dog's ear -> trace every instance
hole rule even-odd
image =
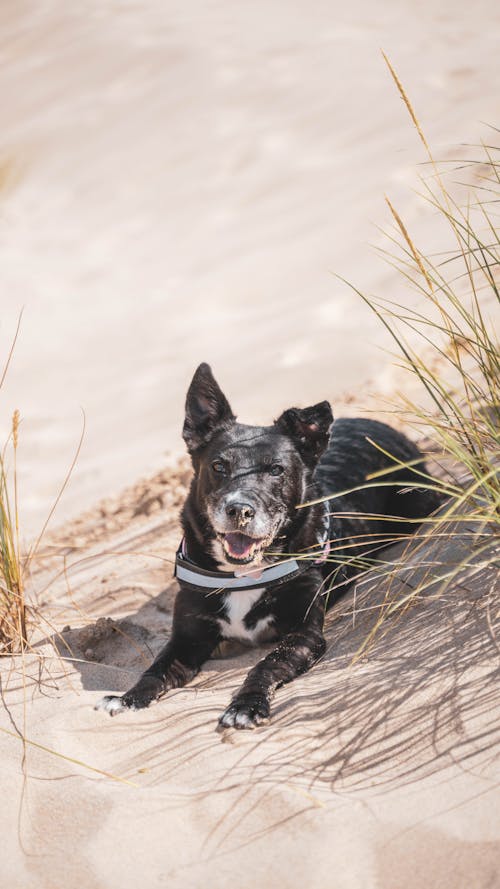
[[[302,409],[296,408],[291,408],[285,411],[275,422],[275,426],[284,434],[291,437],[305,462],[313,465],[317,462],[326,448],[329,440],[329,434],[333,419],[332,409],[328,401],[324,401],[313,406]]]
[[[207,443],[217,429],[226,427],[235,419],[228,401],[217,383],[208,364],[202,362],[195,372],[187,393],[185,411],[185,419],[183,429],[183,437],[189,452],[192,453]]]

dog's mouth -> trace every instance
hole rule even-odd
[[[262,549],[266,542],[266,538],[257,538],[238,532],[230,532],[223,534],[218,534],[219,538],[228,561],[238,564],[246,564],[254,560],[258,552]]]

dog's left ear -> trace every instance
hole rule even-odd
[[[206,444],[217,430],[228,426],[235,418],[228,401],[216,381],[208,364],[202,362],[195,372],[187,393],[185,409],[185,419],[183,429],[183,437],[190,454]]]
[[[275,425],[282,433],[291,437],[305,462],[313,465],[318,461],[328,444],[330,429],[333,422],[333,414],[329,402],[324,401],[313,406],[302,409],[296,408],[291,408],[287,410],[275,421]]]

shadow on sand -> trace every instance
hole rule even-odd
[[[372,572],[351,587],[330,612],[327,623],[328,652],[310,673],[276,693],[271,724],[252,733],[231,733],[238,756],[231,761],[230,780],[260,787],[299,780],[311,793],[318,786],[341,792],[377,786],[405,785],[459,762],[464,770],[490,760],[500,737],[500,726],[493,716],[498,697],[498,664],[500,648],[495,635],[495,588],[499,571],[494,565],[494,538],[486,531],[479,533],[472,527],[452,529],[444,541],[424,544],[417,536],[404,550],[401,543],[386,550],[385,562],[396,566],[390,577],[383,571]],[[190,689],[173,692],[151,711],[145,711],[140,725],[148,727],[146,751],[141,754],[159,769],[158,777],[176,780],[184,768],[200,762],[221,739],[211,730],[224,704],[242,680],[246,670],[262,656],[262,649],[254,649],[231,661],[211,660]],[[167,639],[175,584],[171,584],[161,595],[122,621],[102,618],[90,627],[66,631],[54,642],[63,656],[73,658],[85,689],[125,691]],[[363,656],[352,661],[381,615],[427,577],[427,588],[417,601],[387,617]],[[446,588],[443,584],[451,568],[465,559],[468,563]],[[183,694],[184,708],[165,704]]]

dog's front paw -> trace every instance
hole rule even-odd
[[[269,702],[264,695],[255,693],[243,695],[234,699],[232,703],[225,711],[220,718],[218,725],[222,728],[252,729],[269,720],[270,712]]]
[[[153,676],[143,676],[137,685],[121,696],[108,695],[99,700],[93,709],[98,710],[106,710],[112,717],[125,710],[137,710],[147,708],[151,702],[157,699],[162,694],[163,688],[163,684],[160,680]]]
[[[132,709],[124,701],[123,697],[119,696],[107,695],[100,699],[94,706],[94,710],[105,710],[110,716],[114,716],[127,709]]]

